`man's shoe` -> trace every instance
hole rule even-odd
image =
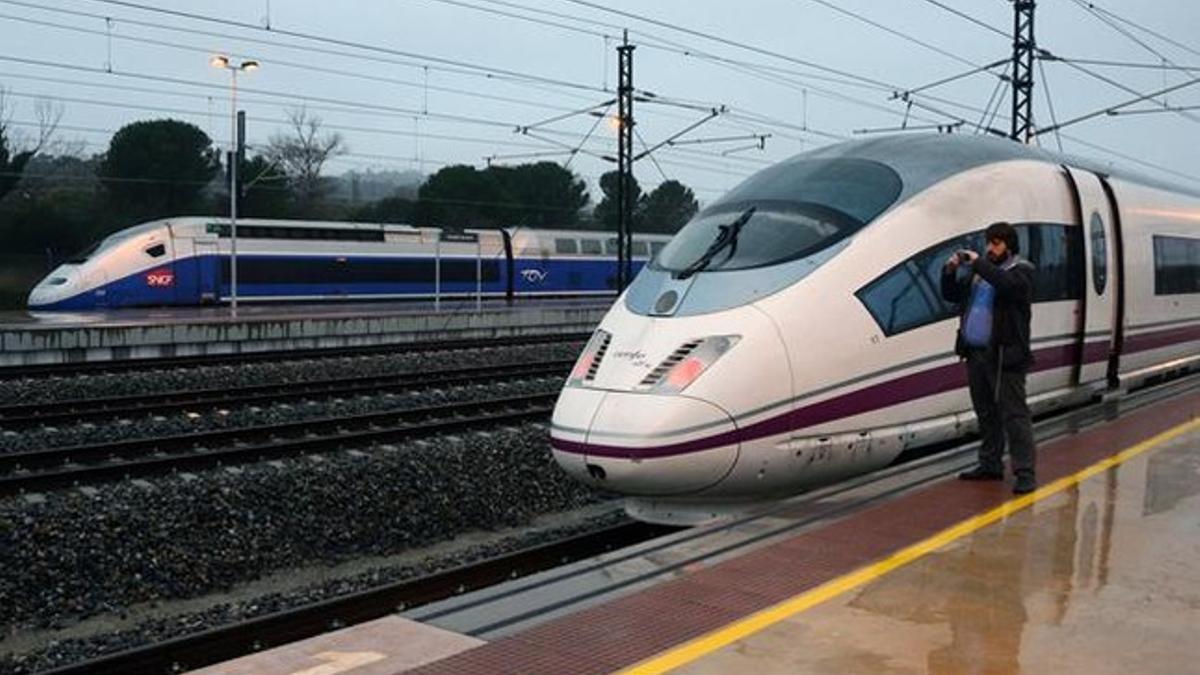
[[[1026,474],[1017,475],[1013,488],[1013,493],[1018,495],[1030,493],[1037,489],[1037,484],[1034,477]]]
[[[998,481],[1003,479],[1003,472],[999,471],[989,471],[980,467],[975,468],[958,474],[958,480],[977,481]]]

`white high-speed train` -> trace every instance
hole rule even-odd
[[[903,450],[959,437],[975,427],[962,364],[953,352],[958,311],[939,297],[939,274],[951,251],[968,246],[982,252],[982,231],[995,220],[1013,222],[1021,236],[1021,254],[1037,266],[1032,332],[1035,361],[1027,383],[1031,408],[1038,413],[1200,366],[1200,194],[996,138],[939,135],[890,137],[839,144],[800,155],[754,175],[694,218],[641,273],[608,313],[582,353],[555,407],[551,432],[554,457],[567,472],[588,484],[627,495],[628,513],[646,521],[690,524],[734,514],[754,505],[890,464]]]

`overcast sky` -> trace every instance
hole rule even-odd
[[[59,98],[65,111],[59,138],[85,141],[87,152],[102,152],[113,130],[132,120],[167,116],[193,121],[223,145],[229,137],[228,74],[208,66],[208,54],[226,52],[261,61],[262,70],[239,78],[251,144],[262,144],[280,128],[288,109],[302,105],[344,136],[350,152],[328,167],[332,174],[351,169],[416,169],[429,174],[446,164],[531,161],[507,156],[582,147],[595,154],[615,154],[615,129],[607,121],[582,113],[518,134],[514,129],[605,102],[616,82],[615,36],[628,27],[635,49],[635,87],[656,94],[659,102],[635,104],[639,142],[653,145],[708,116],[704,109],[726,105],[726,111],[679,140],[735,139],[662,148],[634,168],[639,181],[648,188],[669,177],[693,187],[702,201],[710,201],[760,167],[866,128],[894,127],[904,122],[905,104],[891,98],[891,90],[915,88],[1010,56],[1011,40],[987,28],[1011,32],[1012,10],[1008,0],[656,0],[607,0],[598,6],[637,16],[624,16],[566,0],[130,0],[0,0],[0,85],[11,89],[14,122],[33,122],[35,97]],[[1039,0],[1035,30],[1039,46],[1063,57],[1196,67],[1195,71],[1126,68],[1092,64],[1082,66],[1136,92],[1147,93],[1200,76],[1200,4],[1192,0],[1102,0],[1096,3],[1125,36],[1073,0]],[[1192,112],[1105,116],[1067,127],[1064,149],[1200,188],[1200,109]],[[1044,64],[1049,98],[1038,71],[1034,112],[1040,126],[1050,125],[1050,101],[1059,122],[1126,101],[1135,95],[1062,63]],[[973,133],[999,80],[985,72],[917,94],[908,124],[969,120],[960,132]],[[569,165],[592,184],[612,164],[582,152]],[[1171,106],[1200,105],[1199,84],[1168,95]],[[1008,92],[991,126],[1008,130]],[[272,32],[204,21],[201,16],[272,28]],[[480,10],[519,14],[562,26],[544,25]],[[318,35],[344,44],[306,40],[284,31]],[[199,15],[194,18],[139,9],[138,5]],[[756,134],[770,134],[764,149],[750,148]],[[1055,149],[1058,140],[1048,133],[1040,143]],[[984,27],[937,5],[969,15]],[[834,7],[877,23],[872,26]],[[1142,29],[1182,43],[1179,47]],[[543,157],[565,162],[568,154]]]

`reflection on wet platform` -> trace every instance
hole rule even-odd
[[[1200,432],[1193,431],[1088,479],[841,596],[723,648],[681,670],[693,673],[755,672],[928,672],[932,673],[1087,672],[1193,672],[1200,655],[1196,626],[1200,603]]]

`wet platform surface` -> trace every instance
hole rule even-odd
[[[1103,673],[1196,673],[1200,652],[1197,628],[1200,617],[1200,432],[1193,431],[1051,496],[860,587],[706,655],[676,671],[684,673],[969,673],[1070,672]]]
[[[1038,465],[1041,490],[1015,498],[1008,483],[968,483],[944,480],[721,562],[691,569],[669,581],[547,622],[415,669],[422,673],[601,673],[633,668],[630,672],[759,673],[824,672],[1189,672],[1200,659],[1200,641],[1194,637],[1200,597],[1200,394],[1190,392],[1042,445]]]

